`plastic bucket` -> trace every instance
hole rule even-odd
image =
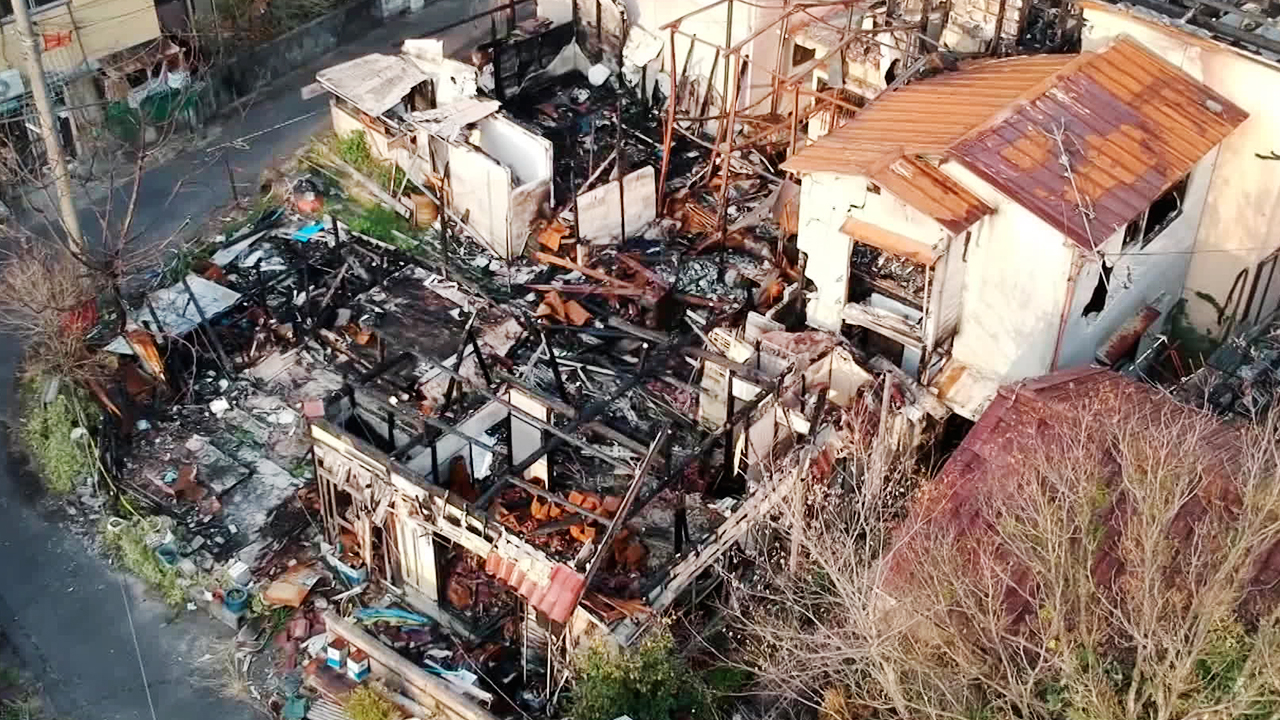
[[[239,588],[229,588],[224,595],[224,606],[230,611],[234,613],[239,613],[245,610],[248,604],[249,597],[246,590]]]
[[[161,544],[155,551],[157,556],[163,564],[170,567],[174,566],[178,561],[178,550],[173,544]]]

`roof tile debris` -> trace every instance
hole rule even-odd
[[[518,563],[503,557],[498,552],[492,552],[486,559],[485,570],[500,579],[528,601],[530,605],[558,624],[567,622],[575,607],[585,584],[585,577],[562,562],[551,567],[549,576],[540,580],[537,573],[523,569]]]

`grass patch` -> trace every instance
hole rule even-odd
[[[103,539],[109,555],[132,573],[142,579],[162,596],[165,602],[176,609],[182,607],[186,601],[186,582],[178,570],[163,563],[152,548],[148,546],[145,518],[139,518],[128,522],[123,528],[113,529],[103,525],[102,531]]]
[[[0,703],[0,720],[44,720],[48,717],[45,712],[43,704],[37,695],[33,693],[21,699],[15,700],[8,700]]]
[[[350,692],[344,704],[344,710],[354,720],[399,720],[405,716],[397,706],[385,697],[376,689],[368,685],[361,685]]]
[[[403,249],[410,249],[401,246],[408,244],[394,233],[407,235],[411,229],[407,221],[395,212],[381,205],[364,206],[359,212],[345,220],[352,231],[362,234]]]
[[[364,175],[375,181],[382,189],[395,190],[391,186],[393,178],[392,166],[376,157],[369,145],[366,134],[362,131],[353,131],[343,135],[334,134],[328,142],[328,148],[333,154]]]
[[[201,240],[172,250],[172,258],[164,267],[159,280],[159,287],[169,287],[179,283],[192,271],[193,266],[200,262],[209,260],[212,256],[216,249],[216,244]]]
[[[72,441],[71,432],[81,425],[80,416],[89,406],[74,388],[68,388],[66,382],[53,402],[46,405],[42,402],[45,382],[39,377],[23,382],[21,394],[22,416],[20,438],[31,458],[47,490],[54,495],[64,495],[73,491],[79,479],[93,474],[95,465],[90,442],[85,438]]]

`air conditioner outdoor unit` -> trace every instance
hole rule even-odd
[[[22,95],[25,91],[23,80],[20,72],[16,69],[7,69],[0,72],[0,103]]]

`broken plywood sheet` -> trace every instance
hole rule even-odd
[[[951,410],[970,420],[976,421],[994,398],[999,388],[1000,380],[996,377],[983,372],[952,357],[947,362],[939,374],[930,384],[930,390],[936,392],[939,399]]]
[[[524,461],[543,444],[543,430],[512,413],[511,420],[511,458],[513,463],[519,463]],[[509,393],[509,401],[518,408],[545,422],[550,422],[550,411],[545,405],[536,399],[516,389],[511,389]],[[548,458],[544,455],[524,471],[524,478],[546,487],[549,476]]]
[[[582,240],[597,244],[619,241],[624,231],[622,216],[624,200],[626,213],[625,232],[629,235],[636,234],[656,219],[656,183],[654,169],[649,165],[627,175],[621,182],[614,180],[578,196],[578,227]]]
[[[290,499],[297,490],[305,483],[274,462],[265,458],[259,458],[252,468],[252,476],[234,487],[223,499],[223,522],[252,539],[260,533],[278,506]]]
[[[251,475],[251,469],[233,459],[209,442],[207,438],[195,434],[183,446],[192,453],[193,459],[199,469],[199,481],[216,495],[221,496]]]
[[[804,371],[805,383],[810,394],[826,387],[828,401],[840,407],[849,407],[855,397],[858,390],[865,384],[873,380],[873,375],[859,365],[845,348],[836,348],[812,364]]]
[[[182,336],[201,324],[201,312],[210,321],[234,305],[242,297],[239,293],[194,274],[188,274],[186,280],[192,292],[188,293],[183,281],[150,294],[140,308],[130,310],[128,314],[130,326],[148,328],[166,335]],[[109,343],[105,349],[110,352],[125,355],[133,354],[132,348],[124,337],[120,336]],[[156,328],[157,319],[160,327]],[[196,297],[193,303],[192,294]],[[197,311],[196,302],[200,305]]]
[[[430,110],[412,112],[410,116],[415,125],[422,131],[452,141],[466,126],[479,121],[497,112],[501,105],[499,101],[479,98],[467,98],[443,107]]]
[[[524,251],[523,237],[518,249],[514,247],[509,232],[509,220],[511,216],[512,172],[481,151],[458,145],[449,145],[448,159],[449,181],[452,194],[451,205],[456,216],[467,216],[469,225],[478,235],[477,240],[501,259],[511,259]]]

